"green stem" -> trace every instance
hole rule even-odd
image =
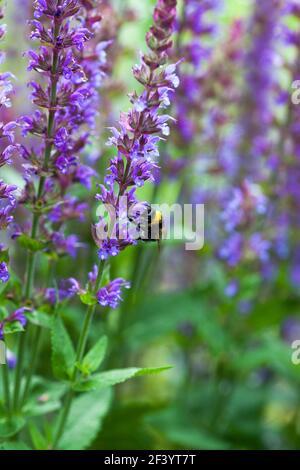
[[[76,381],[78,376],[78,370],[75,366],[71,379],[71,385],[67,395],[63,409],[59,419],[57,428],[53,443],[53,449],[56,448],[63,433],[67,421],[74,396],[74,391],[72,387]],[[76,363],[81,363],[86,347],[86,345],[90,328],[95,311],[96,305],[90,305],[87,310],[84,321],[81,331],[77,348],[76,357]],[[98,273],[93,292],[95,295],[98,290],[100,286],[106,262],[101,260],[98,266]]]
[[[4,364],[1,366],[2,370],[3,384],[4,398],[4,402],[7,412],[9,418],[11,413],[10,395],[9,384],[8,365],[6,364]]]
[[[36,368],[38,353],[39,348],[41,340],[42,333],[42,329],[40,326],[36,326],[35,335],[34,333],[33,340],[32,359],[29,367],[27,376],[23,395],[21,401],[22,404],[24,404],[28,396],[29,391],[30,389],[32,378]]]
[[[15,374],[14,394],[13,405],[14,410],[17,410],[20,390],[21,384],[21,378],[24,352],[25,348],[26,338],[25,332],[22,332],[19,338],[18,350],[17,355],[17,364]]]

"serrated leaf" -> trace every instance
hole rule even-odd
[[[31,323],[48,329],[51,329],[52,325],[52,317],[51,317],[44,312],[35,310],[28,312],[26,316]]]
[[[46,245],[45,243],[38,240],[32,238],[24,234],[21,234],[17,239],[18,242],[22,247],[34,252],[40,251],[46,247]]]
[[[72,374],[75,363],[75,353],[73,345],[71,340],[61,318],[58,316],[53,319],[52,326],[51,338],[52,348],[52,364],[53,372],[56,378],[63,380],[69,380]]]
[[[98,390],[106,387],[110,387],[124,382],[132,378],[139,376],[160,373],[171,368],[167,365],[166,367],[152,368],[135,368],[117,369],[99,373],[92,376],[86,379],[81,380],[79,383],[75,384],[74,389],[77,391],[81,392],[93,390]]]
[[[101,428],[102,421],[109,409],[112,396],[112,392],[109,388],[100,392],[94,392],[82,395],[74,400],[69,417],[66,425],[66,429],[61,439],[59,446],[60,450],[81,450],[87,448],[92,442]]]
[[[79,296],[82,303],[89,306],[94,305],[97,303],[97,299],[95,297],[91,292],[87,291],[85,292],[80,294]]]
[[[101,364],[105,356],[107,348],[107,343],[108,341],[106,336],[103,336],[92,348],[86,355],[83,360],[82,363],[77,366],[83,373],[87,375],[97,370]]]

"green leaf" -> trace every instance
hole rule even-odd
[[[166,367],[152,368],[135,368],[117,369],[99,373],[81,381],[74,386],[74,390],[81,392],[93,390],[98,390],[106,387],[110,387],[117,384],[124,382],[129,379],[139,376],[159,373],[166,370],[171,369],[167,365]]]
[[[4,326],[4,335],[17,333],[19,332],[23,332],[24,330],[23,326],[18,321],[14,321],[14,322],[5,323]]]
[[[8,263],[9,261],[9,250],[7,249],[5,250],[0,251],[0,262],[4,262]]]
[[[45,450],[48,448],[48,444],[46,440],[37,427],[33,422],[30,422],[28,426],[32,442],[36,450]]]
[[[39,416],[45,414],[50,413],[57,410],[61,407],[61,398],[66,391],[67,385],[61,382],[51,382],[40,377],[34,376],[32,382],[31,390],[25,405],[23,411],[26,416]]]
[[[101,428],[103,419],[109,410],[112,396],[112,392],[109,388],[100,392],[94,392],[83,395],[75,399],[72,405],[69,418],[66,425],[66,429],[59,444],[59,448],[63,450],[81,450],[87,448],[92,442]]]
[[[74,368],[75,362],[75,353],[73,345],[71,340],[64,326],[62,319],[58,316],[53,319],[52,328],[52,334],[51,338],[52,342],[52,364],[53,372],[56,378],[63,380],[69,380],[72,374]]]
[[[89,375],[92,372],[96,371],[104,359],[107,348],[107,337],[103,336],[92,348],[86,355],[83,360],[81,364],[78,365],[78,367],[85,375]]]
[[[8,438],[12,436],[18,432],[23,428],[25,424],[25,420],[23,417],[19,416],[14,416],[8,421],[6,418],[0,419],[0,438]]]
[[[1,321],[9,315],[8,310],[3,306],[1,306],[0,309],[0,319]]]
[[[52,317],[46,314],[45,312],[41,311],[34,310],[29,312],[28,312],[26,316],[31,323],[48,329],[51,329],[52,325]]]
[[[97,299],[96,298],[91,292],[87,291],[85,292],[80,294],[79,296],[82,303],[89,306],[94,305],[97,303]]]
[[[23,234],[17,238],[18,243],[22,246],[22,247],[34,252],[40,251],[46,247],[46,245],[45,243],[38,240],[32,238],[24,234]]]
[[[19,441],[17,442],[9,441],[11,442],[4,442],[0,443],[0,450],[32,450],[24,443]]]

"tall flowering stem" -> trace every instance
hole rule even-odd
[[[7,229],[13,220],[13,211],[16,205],[16,200],[14,196],[15,186],[5,184],[4,181],[0,180],[0,230]],[[14,151],[14,139],[13,130],[16,125],[14,122],[5,124],[0,121],[0,140],[1,144],[0,159],[0,168],[11,163],[11,157]],[[8,72],[0,73],[0,109],[12,107],[10,99],[13,89],[11,80],[13,76]],[[8,417],[10,417],[11,409],[10,387],[9,383],[8,364],[1,365],[3,382],[4,404]],[[1,243],[0,245],[0,283],[5,283],[9,281],[10,276],[6,260],[6,251]],[[0,42],[4,39],[6,32],[6,24],[0,24]],[[4,340],[4,320],[0,324],[0,340]],[[0,49],[0,65],[5,59],[5,53]],[[4,17],[4,12],[1,5],[2,1],[0,0],[0,22]],[[4,146],[1,142],[5,142]],[[6,319],[8,322],[10,319]]]
[[[54,188],[60,185],[61,191],[68,185],[63,188],[59,175],[74,172],[77,161],[72,154],[76,145],[79,150],[82,146],[80,137],[72,140],[71,132],[65,125],[66,118],[73,129],[77,130],[83,119],[80,105],[84,98],[88,98],[90,92],[85,85],[86,78],[81,66],[77,62],[74,50],[81,51],[85,42],[91,37],[91,33],[85,28],[73,28],[71,21],[80,11],[82,3],[78,0],[35,0],[34,5],[34,13],[35,19],[31,22],[33,27],[31,38],[40,41],[41,45],[38,53],[32,50],[28,51],[29,63],[29,70],[34,70],[45,77],[45,88],[35,81],[29,82],[33,90],[32,97],[33,103],[44,111],[37,110],[32,116],[24,116],[17,121],[22,128],[24,136],[31,134],[38,137],[40,141],[37,148],[29,148],[22,146],[22,154],[26,161],[26,172],[25,176],[26,184],[22,202],[31,205],[33,214],[30,236],[32,240],[36,240],[42,215],[45,211],[49,200],[53,203],[55,199],[55,193],[61,195]],[[36,253],[28,250],[24,294],[25,300],[31,298],[35,268]],[[25,343],[25,333],[20,338],[18,355],[19,359],[15,377],[15,386],[14,407],[18,407],[22,366]],[[49,238],[61,245],[66,243],[59,234],[50,232]],[[37,192],[34,188],[34,179],[37,174],[39,178]],[[71,114],[77,126],[69,118]]]
[[[45,182],[54,143],[54,130],[55,118],[59,105],[57,95],[57,90],[60,77],[66,75],[65,67],[74,60],[66,50],[77,45],[81,48],[84,40],[88,39],[87,31],[70,32],[66,20],[71,18],[79,12],[80,8],[80,2],[73,0],[41,1],[37,0],[35,3],[35,15],[38,19],[41,16],[50,18],[51,26],[48,32],[40,21],[34,20],[32,23],[36,28],[32,35],[32,39],[39,38],[41,43],[50,42],[51,46],[47,48],[43,45],[39,57],[35,52],[31,51],[29,53],[31,60],[30,68],[40,71],[48,77],[48,86],[45,93],[40,86],[34,82],[32,84],[34,91],[34,102],[48,111],[46,131],[42,136],[45,143],[44,157],[41,169],[36,201],[36,205],[33,217],[31,236],[34,240],[37,234],[39,221],[41,214],[39,210],[44,189]],[[34,264],[35,256],[33,253],[29,253],[28,257],[25,292],[25,297],[30,298],[32,287],[34,272]],[[28,119],[23,122],[28,126]],[[34,131],[34,123],[32,123],[32,131]],[[41,69],[37,68],[42,65]],[[68,104],[66,100],[65,106]],[[66,98],[68,98],[68,92]]]
[[[169,135],[169,128],[167,123],[170,117],[158,112],[170,104],[170,97],[180,82],[175,73],[175,65],[165,66],[168,56],[168,52],[172,44],[171,37],[173,31],[176,14],[176,0],[158,0],[154,13],[154,23],[145,37],[150,51],[146,54],[141,56],[141,63],[133,69],[134,76],[145,88],[140,96],[133,92],[129,97],[133,107],[128,113],[122,114],[118,129],[112,128],[112,136],[108,143],[116,148],[117,156],[111,160],[109,169],[100,192],[97,196],[98,200],[114,209],[118,219],[112,218],[108,221],[100,215],[98,223],[93,228],[92,232],[96,243],[98,247],[99,265],[90,275],[91,293],[100,305],[117,308],[121,300],[121,289],[130,286],[122,279],[115,279],[105,286],[101,286],[102,274],[107,260],[112,256],[117,256],[119,252],[136,241],[128,231],[128,212],[124,213],[120,207],[121,198],[126,198],[127,212],[135,206],[142,210],[143,204],[138,203],[135,194],[137,188],[143,186],[146,181],[154,182],[154,173],[157,169],[158,144],[162,137]],[[83,356],[90,327],[95,310],[95,304],[88,307],[77,349],[77,362],[80,362]],[[58,424],[53,446],[57,447],[65,427],[74,395],[72,388],[70,388]],[[74,370],[71,382],[77,381],[78,371]],[[103,229],[107,229],[108,237],[102,239]]]

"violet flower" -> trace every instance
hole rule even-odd
[[[27,319],[25,313],[25,312],[30,311],[30,309],[26,307],[23,307],[19,308],[13,312],[7,317],[3,319],[0,323],[0,340],[3,340],[4,336],[4,330],[5,324],[10,323],[18,322],[23,328],[25,327],[27,323]]]
[[[254,13],[249,26],[249,31],[251,35],[251,47],[245,57],[246,79],[248,88],[246,98],[246,112],[242,124],[244,138],[250,143],[250,153],[248,157],[241,160],[241,165],[246,167],[253,173],[253,171],[260,171],[259,164],[262,160],[258,158],[258,155],[264,155],[269,156],[271,149],[271,143],[269,135],[269,129],[273,118],[272,103],[272,93],[275,83],[273,70],[274,70],[276,58],[276,41],[279,23],[283,10],[282,8],[283,4],[281,0],[259,0],[255,2]],[[261,176],[254,173],[254,177]]]
[[[77,295],[80,290],[80,286],[78,282],[75,278],[69,278],[60,281],[59,284],[58,289],[52,288],[47,288],[45,292],[45,297],[46,301],[53,305],[58,302],[62,302],[63,300],[70,299],[76,295]]]
[[[9,282],[8,281],[10,277],[7,265],[5,262],[0,262],[0,281],[3,283]]]
[[[110,307],[115,310],[119,305],[122,300],[121,294],[123,288],[128,289],[130,288],[130,283],[126,282],[123,278],[117,278],[111,282],[106,286],[99,289],[97,293],[97,300],[100,305],[104,307]]]
[[[13,91],[12,81],[13,75],[9,72],[0,73],[0,108],[3,106],[7,108],[11,107],[11,95]],[[4,38],[6,33],[6,29],[7,29],[5,24],[0,24],[0,43]],[[0,49],[0,64],[4,63],[5,57],[4,52]],[[0,19],[3,19],[4,14],[2,9],[0,5]]]
[[[228,156],[234,163],[227,173],[231,187],[222,194],[222,211],[220,219],[224,230],[228,234],[219,249],[219,254],[228,264],[231,269],[239,263],[256,262],[260,268],[262,276],[269,271],[270,255],[273,243],[273,239],[268,221],[272,210],[270,201],[264,193],[261,183],[269,178],[270,170],[269,162],[276,156],[276,150],[270,130],[275,117],[275,90],[277,85],[274,79],[277,53],[276,49],[280,21],[283,10],[281,0],[262,0],[254,2],[254,10],[249,26],[249,47],[243,56],[246,86],[243,96],[241,96],[242,110],[238,126],[234,129],[236,136]]]
[[[33,147],[23,146],[23,156],[27,159],[24,165],[26,184],[21,202],[35,206],[39,202],[46,210],[48,203],[51,208],[49,216],[40,216],[40,222],[44,235],[60,249],[75,257],[77,242],[74,235],[65,238],[61,226],[70,219],[78,216],[81,221],[86,206],[71,200],[66,193],[70,186],[78,182],[90,188],[92,177],[96,174],[94,170],[81,163],[80,158],[90,138],[98,112],[98,103],[96,99],[102,76],[105,56],[89,58],[85,54],[85,45],[94,35],[86,26],[87,13],[80,0],[37,0],[34,4],[35,19],[31,21],[32,29],[31,38],[40,42],[39,51],[31,50],[27,53],[29,61],[28,69],[41,74],[42,80],[28,83],[32,89],[32,102],[40,108],[29,115],[22,116],[18,121],[24,136],[34,136]],[[37,175],[40,179],[39,188],[36,195],[33,182]],[[95,29],[101,18],[98,16],[92,24]],[[57,233],[57,223],[61,230]],[[89,131],[85,130],[88,123]]]
[[[16,205],[16,199],[13,193],[18,188],[15,186],[5,184],[3,180],[0,180],[0,230],[6,229],[10,225],[13,220],[13,211]],[[0,122],[0,141],[1,145],[0,154],[0,168],[7,164],[11,164],[13,154],[17,149],[17,147],[14,143],[14,130],[16,126],[16,122],[10,122],[6,123]],[[4,107],[7,108],[11,106],[11,96],[13,89],[11,79],[14,77],[8,72],[0,73],[0,109]],[[6,26],[2,24],[0,27],[0,43],[3,39],[6,32]],[[2,64],[5,59],[5,55],[0,49],[0,64]],[[3,12],[0,6],[0,19],[3,19]]]

